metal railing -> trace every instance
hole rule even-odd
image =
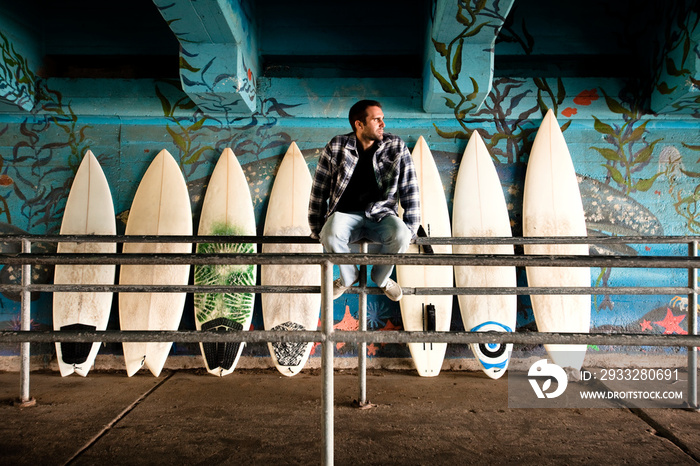
[[[627,256],[615,255],[585,256],[458,254],[368,254],[367,243],[360,243],[360,253],[342,254],[311,253],[303,254],[260,253],[254,254],[82,254],[32,253],[32,244],[66,242],[165,243],[314,243],[318,241],[305,237],[233,236],[159,236],[7,235],[2,238],[2,243],[17,242],[22,243],[22,253],[0,255],[0,264],[22,267],[22,284],[1,284],[0,290],[21,293],[21,331],[0,331],[0,342],[21,343],[20,402],[29,403],[30,342],[306,342],[320,342],[323,385],[322,405],[323,419],[323,459],[326,464],[333,463],[333,390],[334,344],[338,342],[358,343],[359,403],[366,404],[366,343],[408,343],[412,342],[441,343],[586,344],[632,346],[683,346],[688,348],[688,365],[689,407],[697,410],[697,347],[700,343],[697,333],[697,269],[700,265],[697,255],[697,237],[652,237],[462,238],[416,238],[415,243],[462,245],[509,244],[517,245],[534,244],[688,244],[688,254],[681,256]],[[688,295],[688,335],[674,335],[619,333],[612,334],[570,333],[546,333],[366,331],[367,294],[381,294],[377,288],[367,287],[366,266],[372,264],[421,265],[550,267],[678,268],[688,270],[688,287],[481,287],[403,288],[404,294],[432,295],[505,294],[527,295],[556,294],[665,295]],[[30,297],[32,292],[66,292],[70,291],[117,292],[195,292],[322,293],[321,331],[260,331],[219,333],[204,331],[30,331]],[[314,286],[106,285],[60,285],[31,283],[31,266],[36,265],[54,266],[58,264],[172,265],[265,264],[317,264],[321,266],[321,287]],[[360,326],[358,331],[334,331],[332,289],[334,264],[356,264],[361,266],[360,285],[346,291],[359,294]]]

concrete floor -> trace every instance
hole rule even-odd
[[[307,370],[292,378],[283,377],[274,370],[239,370],[221,380],[202,371],[172,371],[155,378],[143,371],[130,379],[121,372],[91,372],[87,378],[72,376],[63,378],[54,372],[32,372],[30,392],[36,400],[36,406],[21,408],[15,403],[19,394],[19,373],[0,373],[0,464],[14,465],[93,464],[319,464],[322,458],[321,427],[322,380],[319,370]],[[335,371],[335,463],[345,464],[697,464],[700,459],[700,413],[679,409],[630,409],[613,407],[604,409],[509,409],[507,379],[492,381],[479,372],[444,372],[432,379],[419,378],[413,371],[369,371],[367,395],[376,408],[361,410],[352,405],[358,394],[356,371]]]

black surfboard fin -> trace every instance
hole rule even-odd
[[[419,246],[421,246],[425,254],[434,254],[434,250],[430,244],[423,244]],[[420,237],[425,237],[425,238],[429,237],[422,225],[419,225],[417,232],[417,236]]]

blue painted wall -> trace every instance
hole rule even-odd
[[[256,83],[253,112],[239,112],[235,105],[211,111],[197,107],[180,79],[77,79],[39,76],[33,72],[34,49],[16,26],[12,35],[0,31],[3,71],[8,75],[26,75],[31,91],[13,100],[9,91],[3,95],[6,106],[0,116],[0,232],[58,233],[68,191],[83,154],[89,149],[99,158],[112,190],[121,234],[140,178],[157,152],[165,148],[179,161],[191,194],[194,220],[197,224],[207,180],[223,148],[231,146],[246,172],[261,234],[269,195],[276,171],[291,141],[297,141],[313,173],[320,151],[333,135],[350,131],[345,114],[358,98],[377,98],[383,102],[388,131],[400,135],[411,149],[420,135],[425,137],[439,166],[450,208],[456,173],[469,135],[477,130],[487,142],[497,166],[509,208],[514,234],[521,235],[521,199],[528,154],[545,108],[553,108],[563,129],[579,178],[590,234],[619,235],[697,235],[700,231],[698,208],[700,185],[700,102],[697,94],[700,57],[697,3],[688,1],[689,11],[666,11],[668,30],[648,39],[658,53],[649,89],[643,90],[628,76],[569,76],[563,71],[490,77],[491,88],[478,103],[469,76],[468,62],[455,69],[457,46],[449,49],[431,41],[434,76],[443,93],[433,102],[440,110],[424,111],[424,77],[372,78],[268,77],[256,70],[248,76]],[[679,296],[593,296],[591,331],[686,333],[687,301]],[[537,55],[538,64],[546,63],[547,50],[553,47],[558,57],[565,52],[540,35],[548,25],[530,25],[517,1],[500,35],[518,40],[496,43],[496,62],[518,63],[514,57]],[[686,286],[687,276],[685,271],[608,269],[591,269],[592,286]],[[369,326],[373,329],[401,329],[399,305],[374,295],[369,299]],[[642,245],[609,249],[596,245],[591,252],[641,255],[686,254],[686,246]],[[357,298],[347,294],[335,302],[335,320],[339,330],[357,327]],[[51,329],[51,294],[40,294],[32,302],[32,329]],[[0,296],[0,328],[19,328],[18,297],[7,293]],[[518,325],[520,332],[536,329],[527,296],[519,298]],[[409,357],[404,345],[368,345],[371,357]],[[39,266],[32,275],[36,283],[51,283],[53,270]],[[19,271],[6,266],[0,272],[0,283],[16,283]],[[447,357],[471,357],[467,346],[450,345]],[[194,329],[192,302],[188,301],[181,328]],[[175,345],[175,353],[198,354],[195,345]],[[243,354],[267,356],[266,346],[252,346]],[[354,355],[353,345],[338,345],[338,355]],[[456,299],[452,329],[462,329]],[[254,328],[263,328],[258,302],[253,323]],[[17,354],[16,346],[1,346],[1,355]],[[109,328],[118,328],[118,314],[114,308]],[[50,357],[51,345],[34,348]],[[120,345],[109,345],[103,351],[119,353]],[[674,352],[682,350],[645,348],[641,351]],[[638,352],[633,348],[610,348],[614,352]],[[38,245],[38,250],[55,250],[55,245]],[[523,270],[519,282],[526,285]]]

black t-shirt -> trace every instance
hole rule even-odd
[[[358,141],[358,151],[359,159],[348,185],[342,195],[340,199],[336,210],[345,213],[352,212],[365,211],[368,204],[381,200],[381,194],[378,187],[374,170],[373,162],[374,154],[378,146],[376,141],[366,152],[361,148]]]

